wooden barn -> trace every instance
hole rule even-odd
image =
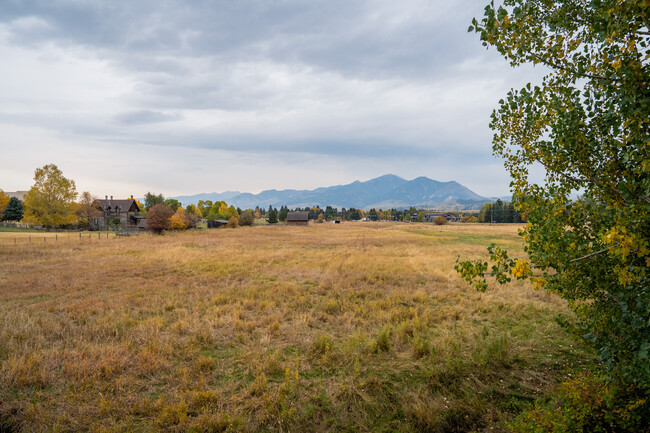
[[[207,228],[209,229],[214,228],[218,228],[226,225],[229,222],[226,220],[213,220],[207,222]]]
[[[287,225],[308,226],[309,224],[309,212],[305,211],[299,212],[289,212],[286,219]]]

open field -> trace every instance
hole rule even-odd
[[[467,258],[483,257],[491,241],[521,251],[516,226],[348,223],[290,227],[262,226],[104,239],[71,239],[13,246],[15,233],[0,233],[0,430],[17,431],[465,431],[500,431],[499,421],[510,418],[590,356],[578,341],[566,334],[553,320],[560,313],[571,315],[561,300],[520,282],[478,293],[464,284],[453,269],[457,254]]]

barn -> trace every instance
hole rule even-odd
[[[299,212],[289,212],[286,219],[287,225],[309,226],[309,212],[305,211]]]
[[[207,228],[209,229],[214,228],[218,228],[226,225],[229,222],[226,220],[213,220],[207,222]]]

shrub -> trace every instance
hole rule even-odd
[[[437,216],[433,221],[435,225],[444,225],[448,224],[448,219],[443,216]]]
[[[147,225],[148,229],[158,234],[162,233],[162,231],[168,229],[170,225],[170,220],[174,212],[169,207],[162,204],[156,204],[150,208],[147,214]]]
[[[644,431],[650,423],[650,399],[646,397],[623,395],[614,387],[602,380],[592,375],[584,375],[564,382],[560,386],[548,400],[542,403],[538,402],[534,408],[523,413],[510,425],[511,429],[518,432],[542,433],[569,432],[637,432]]]
[[[234,216],[231,216],[229,219],[227,224],[226,225],[227,228],[236,228],[238,225],[238,218]]]
[[[255,218],[255,217],[252,210],[248,209],[242,213],[239,219],[239,225],[242,226],[252,226],[254,222]]]

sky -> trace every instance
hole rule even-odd
[[[491,154],[490,114],[507,91],[541,79],[540,68],[512,68],[494,49],[486,50],[475,33],[466,33],[473,17],[481,18],[487,0],[376,0],[173,1],[157,0],[0,0],[0,188],[6,191],[27,190],[33,184],[34,169],[54,162],[66,177],[75,180],[78,192],[89,191],[97,196],[140,197],[149,191],[169,196],[233,190],[256,193],[266,189],[309,189],[366,180],[389,173],[409,179],[424,176],[441,181],[454,180],[485,196],[508,195],[509,179],[501,161]]]

